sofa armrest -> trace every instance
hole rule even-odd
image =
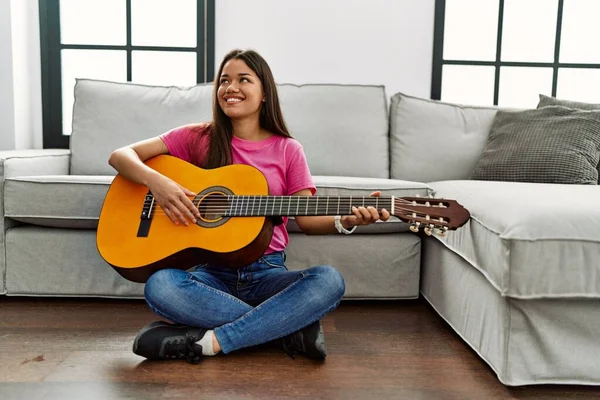
[[[71,155],[70,150],[66,149],[32,149],[30,150],[18,150],[0,151],[0,185],[7,178],[20,176],[43,175],[68,175]]]
[[[16,222],[4,216],[4,183],[6,178],[21,176],[42,175],[68,175],[70,162],[70,150],[62,149],[32,149],[30,150],[18,150],[0,151],[0,294],[6,294],[6,267],[5,234],[7,230],[14,226]]]

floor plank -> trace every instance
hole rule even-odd
[[[537,386],[510,388],[501,384],[491,369],[422,301],[343,302],[338,309],[323,319],[329,354],[326,363],[317,362],[300,357],[292,359],[278,349],[262,346],[204,360],[197,366],[181,361],[149,362],[131,353],[131,344],[138,329],[156,319],[142,300],[25,298],[0,297],[0,399],[167,399],[194,398],[230,399],[548,399],[600,398],[600,388],[581,386]]]

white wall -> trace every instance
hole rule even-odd
[[[0,0],[0,100],[0,150],[11,149],[15,148],[15,137],[14,130],[15,126],[14,113],[13,82],[12,43],[11,21],[10,0]]]
[[[271,0],[216,0],[215,55],[216,69],[225,53],[234,48],[253,48],[262,54],[269,63],[279,83],[348,83],[385,85],[389,96],[400,91],[405,93],[428,98],[430,94],[434,15],[434,0],[311,0],[293,1]],[[0,118],[0,150],[42,147],[42,124],[38,0],[0,0]]]
[[[42,148],[42,117],[41,92],[39,26],[38,15],[38,2],[34,0],[0,0],[0,63],[0,150],[35,148]]]
[[[15,111],[15,147],[18,149],[42,147],[42,118],[41,85],[40,48],[38,2],[34,0],[11,0],[12,23],[14,107]]]
[[[434,27],[434,0],[312,0],[292,1],[270,0],[217,0],[216,4],[215,53],[216,62],[215,73],[223,56],[232,48],[253,48],[266,59],[279,83],[337,83],[384,84],[389,96],[400,91],[409,94],[429,98],[430,94]]]

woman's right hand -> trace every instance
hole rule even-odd
[[[196,218],[200,217],[199,211],[188,196],[195,196],[196,194],[180,185],[171,179],[163,175],[158,175],[148,186],[155,199],[172,222],[178,225],[182,223],[187,226],[189,222],[196,223]]]

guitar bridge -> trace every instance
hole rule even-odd
[[[149,190],[145,197],[143,206],[142,211],[140,217],[140,223],[138,228],[137,237],[147,237],[152,219],[154,209],[155,201],[154,197]]]

